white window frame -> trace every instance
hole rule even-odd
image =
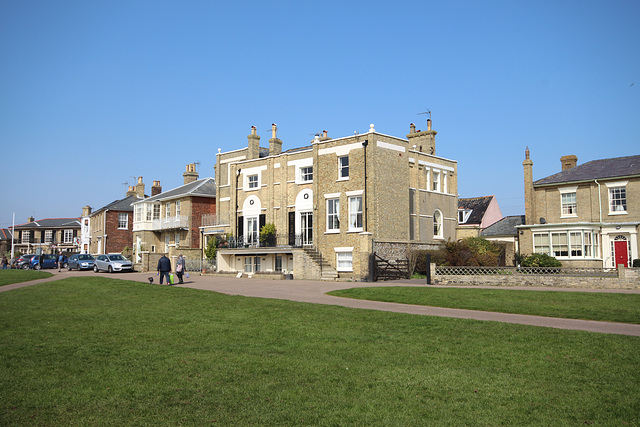
[[[465,224],[468,220],[473,210],[469,209],[458,209],[458,223],[461,224]]]
[[[141,204],[135,206],[135,212],[134,221],[137,222],[138,222],[142,221],[143,209],[143,205]]]
[[[175,202],[175,203],[176,214],[175,215],[177,219],[181,214],[181,200],[180,202],[179,200]]]
[[[568,217],[577,217],[577,187],[568,187],[564,188],[559,188],[560,195],[561,209],[561,217],[565,218]],[[570,199],[573,197],[573,200]]]
[[[124,213],[120,212],[122,213],[118,213],[118,229],[128,229],[128,213]],[[124,220],[123,218],[124,216]],[[123,224],[124,222],[124,226]]]
[[[338,159],[338,180],[348,180],[349,178],[349,158],[348,154],[343,156],[339,156]],[[346,159],[346,165],[344,164]]]
[[[437,192],[441,192],[441,173],[439,170],[433,169],[432,174],[433,172],[432,182],[432,186],[431,191]]]
[[[161,207],[160,203],[154,203],[152,206],[152,219],[155,220],[159,220],[160,218],[160,213]]]
[[[178,247],[180,244],[180,237],[181,237],[179,232],[177,232],[174,237],[175,247]]]
[[[166,202],[165,205],[165,219],[169,219],[171,215],[171,202]]]
[[[362,195],[356,195],[348,197],[349,219],[349,225],[348,232],[358,232],[363,231],[363,204]],[[354,207],[353,202],[357,201],[359,198],[359,210],[353,209]]]
[[[442,212],[438,209],[434,211],[433,218],[433,233],[434,239],[443,239],[444,218]]]
[[[53,230],[45,230],[44,235],[44,243],[46,243],[48,244],[53,242]]]
[[[337,247],[333,249],[336,253],[336,271],[341,272],[353,272],[353,247]]]
[[[31,235],[31,230],[26,230],[22,231],[21,244],[30,243]]]
[[[559,259],[599,259],[599,235],[597,230],[585,228],[565,228],[555,229],[550,229],[533,232],[533,253],[541,253],[549,255]]]
[[[63,230],[63,243],[68,244],[72,243],[73,241],[73,230],[71,229],[67,229]]]
[[[247,175],[247,189],[250,190],[255,190],[259,189],[260,185],[260,183],[259,174],[250,174],[252,175]]]
[[[326,231],[329,233],[338,233],[340,230],[340,207],[339,198],[328,198],[326,201],[326,206],[327,220]]]
[[[313,182],[313,166],[311,165],[309,166],[301,166],[299,169],[299,182],[302,183],[309,183]]]
[[[629,181],[621,181],[619,182],[613,182],[604,184],[608,187],[609,203],[609,215],[623,215],[628,214],[628,204],[626,187]],[[620,197],[615,193],[622,193],[624,197]],[[623,203],[618,203],[621,201]]]

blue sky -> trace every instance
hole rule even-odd
[[[286,149],[308,144],[316,133],[326,129],[332,138],[367,131],[371,122],[380,133],[405,137],[412,122],[424,130],[426,116],[417,114],[430,109],[436,135],[437,155],[458,161],[460,198],[495,194],[504,215],[524,214],[522,163],[526,146],[530,147],[535,180],[559,172],[561,155],[577,154],[579,164],[590,160],[640,154],[640,1],[419,1],[315,2],[117,1],[4,1],[0,2],[0,142],[2,149],[0,227],[23,223],[29,215],[39,218],[80,216],[85,204],[97,209],[125,196],[126,186],[142,175],[148,194],[153,180],[160,180],[164,191],[181,185],[186,163],[199,162],[200,177],[212,176],[217,148],[227,151],[244,147],[253,124],[267,146],[273,121]]]

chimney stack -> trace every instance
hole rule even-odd
[[[416,132],[413,122],[410,126],[410,133],[406,136],[409,140],[409,146],[414,145],[419,147],[419,151],[432,155],[436,155],[435,148],[435,137],[437,132],[431,129],[431,119],[427,119],[427,130],[425,131],[417,130]]]
[[[135,192],[138,198],[144,198],[145,185],[144,185],[142,176],[140,176],[139,178],[138,176],[138,181],[136,186],[135,188]]]
[[[184,185],[195,181],[199,179],[199,175],[196,170],[196,163],[186,164],[186,170],[183,174],[184,181]]]
[[[578,158],[574,155],[569,155],[565,156],[562,156],[560,159],[562,167],[562,171],[565,171],[572,168],[576,167]]]
[[[530,157],[529,147],[526,147],[525,154],[525,160],[523,161],[524,175],[524,186],[525,208],[525,224],[534,224],[535,222],[534,217],[535,213],[535,209],[533,197],[534,197],[533,184],[533,176],[532,169],[533,163]]]
[[[91,214],[92,210],[91,206],[87,205],[82,208],[82,216],[85,217],[89,216]]]
[[[126,197],[129,197],[136,194],[136,192],[134,186],[128,186],[127,192],[126,193]]]
[[[153,184],[151,188],[151,196],[154,196],[159,194],[162,192],[162,188],[160,184],[160,181],[153,181]]]
[[[281,153],[282,151],[282,142],[281,140],[277,138],[277,126],[274,122],[272,125],[272,137],[269,141],[269,155],[277,155]]]
[[[28,217],[28,222],[31,223],[35,222],[35,220],[33,216],[29,216],[31,217]]]
[[[260,150],[259,145],[260,137],[261,136],[257,135],[257,130],[255,126],[251,126],[251,133],[248,137],[248,151],[247,156],[248,160],[250,160],[259,158],[259,152]]]

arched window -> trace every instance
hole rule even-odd
[[[443,219],[441,211],[437,210],[434,212],[433,219],[433,230],[434,238],[443,238]]]

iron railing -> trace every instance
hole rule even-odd
[[[203,214],[201,220],[201,226],[221,226],[230,224],[229,215],[209,214]]]
[[[261,241],[260,236],[255,234],[253,235],[233,236],[228,239],[228,241],[221,244],[219,249],[232,248],[256,248],[260,247],[269,248],[281,247],[286,248],[301,248],[305,246],[312,246],[313,242],[308,239],[307,240],[303,234],[287,235],[289,234],[279,234],[268,239]]]
[[[488,275],[492,276],[511,275],[567,276],[572,277],[618,277],[617,269],[611,268],[579,268],[557,267],[486,267],[464,266],[436,266],[436,275]]]

